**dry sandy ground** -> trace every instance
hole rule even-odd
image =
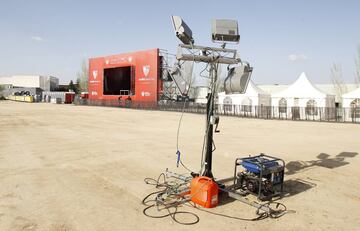
[[[234,220],[190,209],[199,215],[201,221],[193,226],[182,226],[174,222],[170,218],[154,219],[143,216],[141,199],[154,189],[142,181],[146,177],[156,177],[167,167],[175,171],[185,173],[183,169],[176,169],[176,131],[180,113],[130,110],[114,108],[90,107],[67,105],[31,104],[0,101],[0,230],[92,231],[105,230],[271,230],[353,230],[360,225],[360,125],[327,123],[260,120],[222,117],[220,127],[221,133],[215,136],[217,149],[214,155],[213,173],[217,178],[230,177],[233,173],[234,158],[262,152],[283,158],[287,161],[286,189],[289,195],[281,200],[288,208],[297,212],[288,214],[278,219],[269,219],[253,222]],[[185,114],[180,133],[180,147],[184,163],[198,171],[204,125],[204,115]],[[255,217],[254,209],[240,202],[235,201],[217,207],[210,211],[241,217]]]

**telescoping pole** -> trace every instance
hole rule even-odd
[[[204,172],[201,174],[208,177],[213,178],[212,168],[212,164],[213,142],[213,124],[214,108],[215,104],[214,102],[216,86],[217,78],[217,64],[214,62],[211,63],[211,68],[210,72],[211,76],[211,84],[210,93],[208,94],[206,116],[207,116],[206,123],[206,142],[205,161]]]

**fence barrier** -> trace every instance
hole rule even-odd
[[[215,107],[215,113],[219,115],[250,118],[271,119],[284,120],[307,121],[345,122],[350,123],[360,123],[360,107],[350,108],[320,107],[286,107],[264,106],[234,105],[217,104]],[[206,114],[206,104],[202,104],[191,102],[178,102],[170,101],[148,102],[134,102],[127,100],[95,100],[76,98],[74,102],[75,105],[102,106],[113,107],[128,108],[142,110],[148,110],[171,111],[179,112],[183,111],[187,113]]]

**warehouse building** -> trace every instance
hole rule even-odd
[[[13,75],[15,76],[5,77],[0,77],[0,85],[5,85],[7,89],[12,88],[39,88],[45,91],[53,91],[58,88],[59,84],[59,79],[55,77],[51,76],[31,75]]]

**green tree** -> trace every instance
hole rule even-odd
[[[341,101],[342,94],[346,93],[347,92],[347,88],[343,80],[342,69],[341,65],[339,64],[334,63],[330,70],[331,72],[331,78],[336,94],[336,99],[339,101]]]
[[[81,68],[79,72],[77,72],[77,78],[78,90],[82,92],[87,92],[88,90],[88,63],[86,59],[83,59],[82,61]]]
[[[71,90],[75,92],[77,95],[78,91],[78,90],[75,84],[74,84],[72,80],[71,80],[69,84],[69,90]]]
[[[4,99],[4,97],[2,93],[2,91],[6,88],[2,85],[0,85],[0,100]]]

